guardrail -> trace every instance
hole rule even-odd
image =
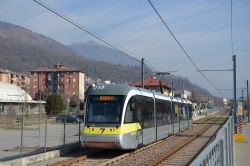
[[[190,166],[204,165],[209,166],[215,166],[220,165],[233,166],[234,164],[234,148],[233,144],[234,144],[233,138],[234,130],[234,122],[232,117],[229,117],[229,118],[222,128],[221,127],[217,134],[213,139],[191,163]]]

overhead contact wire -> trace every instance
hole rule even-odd
[[[124,51],[119,48],[121,47],[116,46],[113,43],[106,40],[101,37],[93,32],[92,32],[87,28],[84,26],[78,23],[72,19],[67,17],[61,13],[50,7],[44,3],[38,0],[32,0],[35,2],[46,9],[63,19],[73,25],[82,30],[88,34],[92,36],[102,42],[114,49],[124,54],[129,56],[133,57],[135,56],[132,56]]]
[[[155,7],[150,0],[148,0],[149,3],[154,10],[155,12],[158,16],[169,32],[175,40],[181,49],[187,57],[189,60],[193,65],[196,69],[202,76],[210,85],[211,86],[216,90],[217,89],[215,85],[201,72],[198,66],[193,60],[190,56],[186,51],[184,48],[175,36],[174,34],[169,27],[165,21],[159,13]]]

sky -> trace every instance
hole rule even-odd
[[[213,87],[199,74],[159,19],[147,0],[58,0],[40,0],[49,6],[91,30],[103,38],[121,47],[128,52],[132,56],[138,59],[144,58],[147,64],[160,71],[167,71],[178,70],[175,74],[187,78],[192,82],[201,86],[207,89],[212,93],[221,97],[231,97],[234,92],[230,90],[224,91],[219,91],[214,89],[231,89],[233,86],[233,72],[206,72],[204,73],[216,88]],[[230,0],[191,0],[187,1],[183,0],[151,0],[184,48],[200,69],[232,69],[231,33],[230,24],[231,18],[230,7],[231,9]],[[73,26],[37,4],[31,0],[0,0],[0,20],[22,26],[36,32],[52,38],[66,45],[78,42],[82,42],[92,40],[104,44]],[[250,1],[246,0],[233,0],[233,39],[234,47],[233,52],[237,57],[237,88],[246,87],[246,80],[250,78],[250,54],[250,23],[249,19],[250,13]],[[242,91],[238,90],[238,96]]]

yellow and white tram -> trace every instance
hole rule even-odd
[[[167,137],[171,134],[179,132],[191,126],[192,124],[192,103],[188,100],[177,98],[172,98],[157,92],[122,84],[112,84],[108,85],[102,85],[93,87],[88,95],[86,105],[85,121],[82,130],[82,147],[114,149],[135,149],[143,145],[148,144]]]

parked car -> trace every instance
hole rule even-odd
[[[76,115],[76,117],[81,121],[79,122],[84,122],[84,115]]]
[[[66,122],[67,123],[76,123],[83,122],[83,120],[74,115],[60,115],[56,117],[56,122],[59,123],[64,123],[65,120]]]

